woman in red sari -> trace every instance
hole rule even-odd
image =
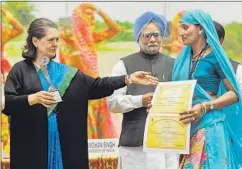
[[[2,14],[6,20],[9,25],[10,23],[11,28],[7,28],[3,26],[5,25],[1,25],[2,29],[2,41],[1,46],[2,44],[1,57],[2,55],[1,60],[2,68],[1,66],[2,80],[4,84],[6,79],[7,74],[11,68],[11,65],[7,59],[4,55],[4,47],[6,43],[17,36],[23,32],[23,27],[20,22],[9,13],[9,12],[2,8],[1,11]]]
[[[82,71],[90,76],[95,77],[99,77],[98,68],[98,64],[96,48],[96,44],[103,41],[111,38],[120,32],[120,28],[118,24],[111,19],[108,15],[91,4],[87,3],[82,3],[73,10],[72,16],[73,32],[66,30],[62,32],[61,36],[62,40],[62,44],[60,54],[60,58],[61,62],[76,67]],[[89,101],[88,117],[88,138],[113,138],[117,137],[117,133],[115,129],[114,124],[110,112],[109,112],[106,99],[102,99]],[[100,15],[108,26],[108,28],[100,32],[93,32],[93,27],[95,22],[94,13],[95,12]]]
[[[23,32],[23,27],[17,19],[12,16],[9,12],[2,8],[1,7],[1,12],[7,23],[8,24],[11,26],[7,28],[2,24],[1,25],[2,34],[1,51],[1,64],[2,86],[2,90],[4,85],[5,84],[7,75],[11,68],[11,65],[9,61],[4,54],[4,48],[6,43]],[[9,131],[8,118],[6,115],[2,114],[1,117],[1,137],[3,144],[3,151],[9,154],[10,149],[9,142]],[[3,91],[2,94],[2,98],[1,111],[3,110],[4,106],[4,100]]]

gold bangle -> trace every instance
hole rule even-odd
[[[204,116],[207,112],[207,111],[206,107],[204,103],[200,103],[202,107],[202,115],[201,113],[200,117]]]
[[[212,111],[215,109],[214,105],[212,101],[208,102],[210,103],[210,108],[209,106],[211,112]]]

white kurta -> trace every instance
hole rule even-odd
[[[119,160],[119,165],[118,169],[178,169],[179,165],[179,155],[169,154],[160,153],[154,152],[155,153],[148,152],[150,153],[143,152],[143,147],[120,147],[119,151],[120,155]]]

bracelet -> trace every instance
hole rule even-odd
[[[208,102],[210,103],[210,108],[209,106],[211,112],[212,111],[215,109],[214,106],[213,102],[212,101]]]
[[[207,111],[206,107],[204,103],[201,103],[202,108],[202,112],[201,117],[205,115],[207,112]]]

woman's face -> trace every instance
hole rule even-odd
[[[55,56],[58,47],[59,39],[59,31],[55,28],[47,28],[46,31],[45,36],[40,39],[38,39],[36,38],[34,43],[37,49],[37,54],[41,56],[45,56],[51,58]]]
[[[190,45],[194,43],[196,41],[197,41],[200,35],[199,33],[200,29],[200,27],[196,25],[192,24],[180,23],[179,26],[178,31],[179,29],[179,34],[180,34],[184,45]]]

